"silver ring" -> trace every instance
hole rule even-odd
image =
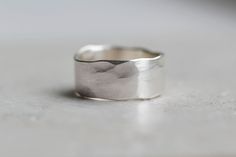
[[[164,53],[150,51],[142,48],[132,48],[115,46],[97,45],[88,45],[83,47],[76,53],[74,58],[75,62],[75,84],[76,86],[75,91],[76,95],[82,97],[95,99],[116,100],[144,99],[148,99],[156,97],[161,95],[163,91],[164,85],[164,78],[163,74],[164,70],[164,61],[163,63]]]

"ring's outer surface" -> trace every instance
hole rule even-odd
[[[163,74],[164,62],[163,63],[164,54],[157,52],[148,51],[148,50],[140,48],[133,48],[112,46],[100,45],[88,45],[83,47],[76,53],[74,58],[75,62],[75,82],[76,86],[75,91],[77,96],[88,98],[100,99],[115,100],[145,99],[153,98],[161,95],[164,87],[164,78]]]

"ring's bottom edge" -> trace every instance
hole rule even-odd
[[[79,94],[79,93],[75,91],[76,92],[74,92],[77,97],[83,99],[98,101],[127,101],[138,100],[143,101],[157,98],[161,96],[163,94],[159,94],[152,97],[146,98],[137,98],[139,97],[135,98],[120,99],[113,99],[99,98],[93,97],[83,96]]]

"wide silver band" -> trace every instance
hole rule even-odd
[[[76,53],[74,58],[75,62],[75,82],[76,86],[75,91],[77,96],[89,98],[93,98],[115,100],[143,99],[148,99],[153,98],[158,96],[162,93],[164,85],[163,70],[164,63],[163,60],[164,56],[162,53],[149,51],[145,49],[141,48],[132,48],[112,46],[98,45],[88,45],[83,47]]]

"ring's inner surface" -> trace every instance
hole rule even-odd
[[[129,48],[111,47],[112,48],[101,46],[87,46],[83,48],[76,54],[75,58],[76,60],[87,61],[106,60],[130,60],[142,58],[152,58],[156,57],[160,55],[159,53],[155,53],[151,52],[138,48]]]

